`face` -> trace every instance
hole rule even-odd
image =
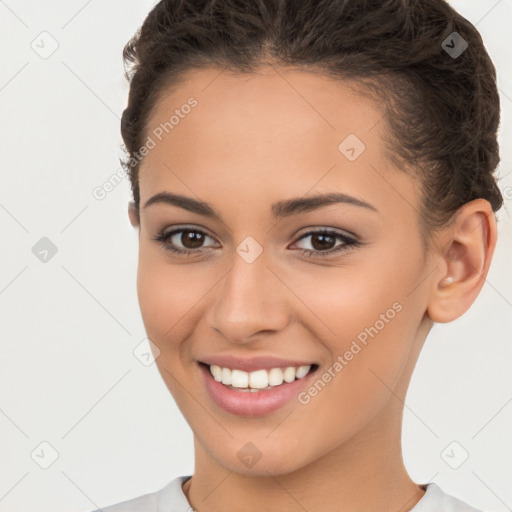
[[[385,156],[383,142],[385,124],[378,106],[343,83],[304,72],[264,68],[256,74],[237,76],[206,69],[191,72],[180,86],[164,95],[150,117],[147,134],[153,142],[140,167],[140,241],[138,275],[138,296],[147,336],[155,346],[156,365],[191,428],[205,464],[219,465],[239,473],[257,475],[289,473],[332,453],[354,450],[365,441],[386,443],[382,418],[396,426],[400,412],[391,389],[403,396],[421,341],[427,301],[427,269],[419,222],[420,193],[414,179],[393,167]],[[212,376],[205,361],[236,370],[257,370],[311,365],[312,371],[292,381],[254,392],[228,388]],[[244,373],[221,370],[234,383],[247,387]],[[187,197],[189,202],[162,198],[162,192]],[[336,203],[311,199],[331,193]],[[252,466],[246,455],[261,457]],[[201,207],[190,208],[191,201],[207,203]],[[257,385],[261,372],[250,381]],[[275,369],[272,378],[281,378]]]

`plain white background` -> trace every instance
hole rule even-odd
[[[125,178],[100,201],[92,193],[119,170],[121,114],[127,99],[128,86],[124,79],[121,54],[124,45],[140,25],[154,2],[129,0],[47,2],[0,0],[0,85],[2,162],[1,166],[0,215],[2,230],[0,404],[0,512],[85,512],[159,489],[175,477],[193,473],[192,434],[153,364],[145,367],[136,356],[148,348],[136,294],[137,234],[128,221],[129,182]],[[512,311],[512,282],[510,268],[512,237],[510,209],[512,194],[512,68],[510,64],[512,0],[451,0],[451,4],[476,25],[497,68],[502,107],[500,184],[507,201],[499,216],[499,242],[486,285],[470,312],[451,324],[435,326],[426,343],[410,386],[405,412],[403,438],[405,462],[413,480],[422,483],[431,481],[481,510],[503,512],[512,508],[511,465],[512,384],[510,378]],[[35,256],[38,243],[49,252],[46,263]],[[58,251],[53,255],[43,237],[47,237]]]

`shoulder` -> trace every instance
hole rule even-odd
[[[190,476],[181,476],[174,479],[162,488],[156,491],[149,493],[118,503],[107,506],[91,511],[92,512],[159,512],[163,510],[167,512],[186,512],[191,509],[182,489],[182,485]]]
[[[433,483],[423,485],[423,487],[427,490],[422,498],[410,512],[482,512],[455,497],[445,493],[439,486]]]
[[[93,512],[153,512],[157,512],[157,507],[156,492],[154,493],[146,494],[138,497],[105,507],[92,511]]]

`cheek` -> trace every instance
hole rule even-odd
[[[357,261],[346,266],[328,268],[311,266],[303,272],[296,270],[288,271],[284,279],[287,283],[292,283],[293,293],[301,299],[296,303],[296,307],[307,327],[329,350],[330,355],[341,354],[350,347],[350,341],[358,337],[363,341],[369,337],[368,330],[375,333],[375,327],[379,332],[392,331],[389,326],[400,322],[404,315],[398,314],[397,309],[403,309],[410,301],[412,297],[408,296],[421,269],[418,258],[411,258],[406,261],[397,260],[393,255],[377,258],[373,255],[366,261]]]
[[[165,350],[172,346],[172,339],[180,340],[189,333],[191,322],[196,321],[195,315],[200,308],[201,299],[208,287],[205,288],[204,275],[202,284],[196,272],[190,271],[190,267],[169,264],[162,255],[140,254],[137,276],[137,284],[138,298],[142,317],[149,338],[154,339],[157,344],[162,345],[160,350]]]
[[[378,377],[392,386],[398,377],[408,356],[413,334],[411,324],[416,322],[416,318],[411,319],[414,310],[406,299],[403,286],[399,286],[382,274],[374,275],[369,271],[360,280],[355,273],[343,280],[339,280],[337,285],[332,283],[337,279],[325,279],[324,296],[316,301],[312,295],[309,304],[312,311],[319,311],[322,322],[313,320],[309,327],[327,351],[328,357],[323,359],[326,387],[320,386],[323,395],[318,402],[329,402],[333,405],[339,403],[346,414],[349,410],[352,417],[358,410],[364,415],[366,409],[371,409],[385,397],[387,390]],[[325,334],[324,324],[328,326],[329,332]],[[336,415],[336,408],[330,410]]]
[[[350,268],[333,269],[302,281],[303,288],[296,293],[302,297],[308,297],[307,306],[318,315],[307,326],[327,350],[328,359],[323,361],[330,373],[324,377],[330,382],[322,390],[318,403],[346,404],[352,413],[359,410],[364,415],[364,410],[383,402],[390,395],[386,385],[393,387],[407,362],[417,329],[425,310],[420,289],[412,293],[425,270],[422,265],[423,256],[419,245],[400,253],[391,247],[372,252],[372,261],[361,261]],[[308,294],[308,289],[317,291]]]

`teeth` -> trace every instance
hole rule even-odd
[[[279,368],[272,368],[268,373],[268,377],[269,385],[274,386],[276,386],[282,384],[283,380],[283,373],[281,369]]]
[[[227,368],[222,368],[221,371],[222,371],[221,375],[221,379],[222,383],[227,385],[231,385],[231,371]]]
[[[311,366],[302,366],[297,368],[296,375],[297,378],[301,378],[305,376],[308,373]]]
[[[284,370],[283,375],[283,379],[288,383],[292,382],[295,380],[295,376],[296,372],[294,367],[288,367]]]
[[[257,371],[251,372],[248,375],[248,383],[251,388],[263,389],[267,387],[269,383],[268,380],[268,375],[266,370],[262,369]],[[248,386],[243,386],[246,387]]]
[[[233,387],[242,388],[246,388],[248,387],[249,379],[249,374],[246,372],[239,370],[235,370],[237,369],[231,371],[231,384]],[[223,373],[224,371],[226,369],[223,369]]]
[[[221,382],[222,380],[222,370],[219,366],[215,365],[211,365],[210,367],[210,371],[214,378],[217,382]]]
[[[216,365],[210,365],[210,372],[215,380],[225,385],[246,390],[255,390],[269,388],[280,385],[284,382],[290,383],[305,376],[311,370],[311,365],[307,365],[298,367],[288,367],[284,369],[278,368],[273,368],[268,371],[263,369],[251,372],[247,372],[236,369],[222,368]]]

